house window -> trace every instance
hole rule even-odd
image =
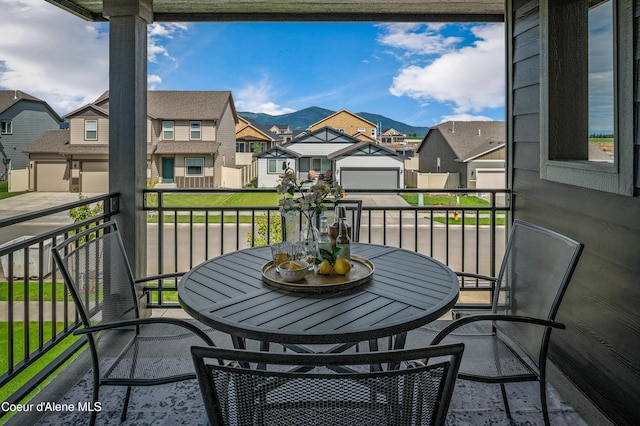
[[[316,171],[318,173],[324,174],[324,171],[325,172],[331,168],[331,164],[329,160],[325,158],[313,158],[311,161],[311,169]]]
[[[282,172],[283,170],[283,164],[284,164],[286,160],[282,159],[268,159],[267,163],[268,167],[267,172],[270,174],[278,174]]]
[[[201,140],[201,122],[199,121],[191,121],[190,124],[190,140]]]
[[[245,143],[243,142],[239,142],[241,143],[236,143],[236,152],[245,152]]]
[[[366,131],[366,129],[361,127],[362,128],[358,128],[358,132],[361,132],[362,133]]]
[[[185,158],[185,176],[204,176],[204,158]]]
[[[546,180],[624,195],[633,195],[634,188],[633,117],[633,51],[633,13],[632,2],[613,0],[581,0],[566,2],[543,0],[540,4],[542,52],[549,52],[541,57],[541,126],[540,177]],[[613,140],[609,160],[589,141],[590,135],[612,134]]]
[[[371,137],[375,138],[376,136],[376,130],[377,129],[373,128],[371,130]]]
[[[12,121],[8,120],[2,120],[1,123],[1,134],[12,134],[13,132],[12,125]]]
[[[165,140],[173,140],[174,138],[174,121],[163,121],[162,124],[162,139]]]
[[[97,130],[98,124],[97,120],[85,120],[84,124],[85,126],[85,140],[96,140],[98,139]]]
[[[266,144],[263,142],[253,142],[249,144],[249,152],[255,153],[259,153],[263,152],[266,148]]]

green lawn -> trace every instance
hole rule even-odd
[[[452,206],[477,207],[490,206],[490,202],[475,196],[461,196],[457,197],[454,195],[442,195],[434,196],[424,195],[423,200],[423,205],[428,206]],[[402,194],[401,196],[411,205],[415,206],[418,205],[418,194]],[[458,202],[458,197],[459,199],[459,205]]]
[[[71,335],[66,338],[60,343],[23,372],[18,375],[10,382],[0,389],[0,400],[5,401],[12,394],[31,378],[38,373],[47,365],[80,337]],[[14,363],[23,359],[24,345],[24,322],[14,322]],[[8,323],[2,322],[0,325],[0,347],[4,353],[0,360],[0,374],[4,374],[8,367],[6,353],[8,338]],[[38,323],[29,323],[29,341],[31,350],[38,347]],[[44,322],[44,342],[48,341],[51,337],[52,322]],[[59,332],[64,328],[64,323],[57,323],[56,328]],[[37,388],[31,395],[35,393],[46,384],[46,382]],[[66,366],[71,360],[64,364]],[[54,373],[51,377],[55,377]]]
[[[14,196],[20,195],[25,193],[29,191],[15,192],[9,193],[8,190],[8,183],[6,182],[0,182],[0,200]]]
[[[165,207],[192,206],[216,207],[231,206],[258,206],[260,207],[277,206],[281,195],[268,192],[270,193],[240,193],[218,194],[167,194],[163,196],[163,203]],[[153,207],[157,207],[158,203],[157,198],[157,194],[151,193],[147,195],[147,204]]]
[[[475,226],[479,220],[475,216],[465,216],[464,224],[467,226]],[[458,220],[454,219],[453,215],[451,215],[447,218],[450,225],[462,225],[462,215],[459,215]],[[495,222],[496,226],[505,226],[505,216],[496,216]],[[487,226],[491,224],[489,217],[480,217],[480,225],[487,225]],[[445,223],[448,221],[443,217],[433,217],[434,222]]]
[[[14,282],[13,287],[13,300],[17,302],[24,301],[24,282],[20,281],[21,282]],[[36,301],[40,300],[39,295],[39,282],[31,282],[28,284],[29,298],[30,301]],[[51,301],[52,299],[53,287],[51,282],[44,282],[43,287],[44,301]],[[0,301],[4,302],[8,301],[8,282],[0,282]],[[66,289],[63,283],[56,283],[56,301],[63,301]],[[68,300],[72,301],[71,296],[68,296]]]

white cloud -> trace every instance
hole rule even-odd
[[[158,85],[162,83],[162,80],[160,76],[153,74],[149,74],[147,78],[147,88],[150,90],[155,90]]]
[[[455,114],[451,115],[446,115],[442,116],[440,122],[453,121],[493,121],[494,119],[490,117],[482,115],[460,114]]]
[[[12,90],[22,90],[44,100],[58,112],[64,114],[94,100],[108,88],[108,33],[103,31],[101,25],[86,22],[48,3],[37,0],[0,0],[0,60],[2,64],[0,71],[0,88]]]
[[[47,102],[54,110],[63,115],[97,99],[109,86],[109,45],[108,24],[87,22],[42,0],[0,0],[0,85],[0,89],[22,90]],[[174,61],[163,42],[190,28],[184,24],[153,24],[148,27],[148,59],[155,62],[161,57]],[[150,75],[148,81],[152,87],[162,82],[158,76]]]
[[[266,79],[263,79],[257,84],[250,83],[242,88],[233,91],[235,104],[238,111],[242,111],[258,113],[264,113],[272,115],[277,115],[289,113],[295,111],[294,109],[283,107],[269,100],[273,98],[273,91]]]
[[[158,63],[158,55],[175,62],[175,59],[170,54],[167,48],[162,43],[167,39],[171,39],[180,33],[189,30],[189,25],[181,23],[151,23],[147,28],[148,43],[147,52],[148,61],[154,63]]]
[[[405,50],[407,54],[411,55],[418,54],[440,54],[449,51],[462,40],[458,37],[448,37],[441,34],[438,31],[443,28],[446,24],[406,24],[385,24],[378,26],[386,31],[377,38],[379,43],[393,48]]]
[[[422,102],[436,101],[453,105],[453,116],[463,116],[463,114],[478,113],[487,108],[498,108],[504,106],[504,25],[497,24],[472,27],[471,31],[477,39],[473,44],[454,50],[446,51],[426,66],[410,65],[400,70],[389,90],[394,96],[408,96]]]

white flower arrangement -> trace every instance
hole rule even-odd
[[[324,202],[329,197],[336,201],[344,197],[344,189],[333,180],[327,181],[318,181],[316,184],[311,181],[297,180],[295,177],[295,172],[289,167],[287,163],[283,163],[283,172],[280,176],[277,192],[283,196],[279,201],[280,212],[284,215],[286,212],[299,210],[304,215],[309,223],[314,214],[319,215],[326,209]]]

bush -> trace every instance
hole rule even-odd
[[[247,236],[247,242],[249,245],[254,247],[268,245],[268,244],[282,241],[282,231],[280,218],[280,214],[272,214],[269,223],[269,227],[267,227],[267,213],[265,213],[256,217],[256,225],[257,232],[255,238],[253,233],[250,232]]]

